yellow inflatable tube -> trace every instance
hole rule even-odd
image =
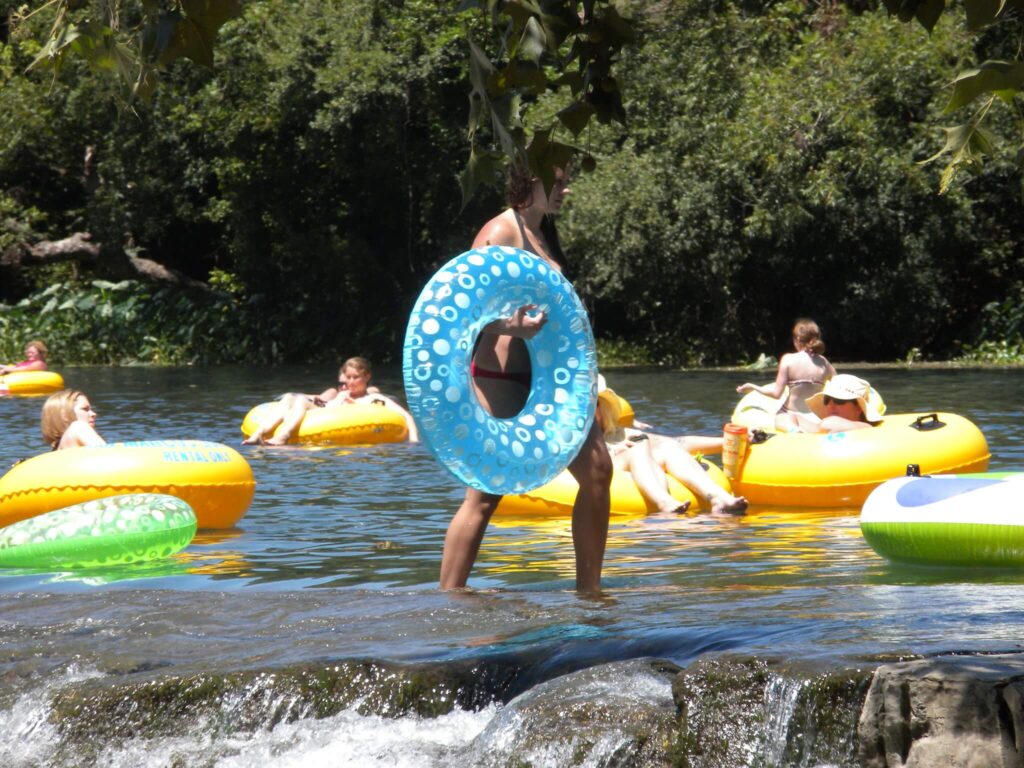
[[[782,433],[771,436],[766,442],[749,446],[733,484],[734,492],[744,496],[753,504],[813,507],[840,507],[861,505],[873,489],[888,479],[905,475],[909,464],[917,464],[922,474],[940,474],[982,472],[987,469],[990,453],[984,436],[975,424],[958,415],[949,413],[886,414],[884,421],[875,427],[829,434]]]
[[[404,417],[398,412],[378,403],[350,403],[336,407],[318,408],[306,412],[299,427],[288,442],[293,443],[372,444],[403,442],[408,438],[408,430]],[[261,421],[271,409],[277,406],[277,402],[268,402],[256,406],[246,415],[241,426],[241,430],[247,438],[257,430]]]
[[[49,452],[19,463],[0,479],[0,527],[8,524],[93,499],[125,494],[156,493],[172,495],[185,501],[194,509],[200,529],[231,528],[244,516],[254,497],[255,483],[250,465],[236,450],[221,444],[195,440],[143,441]]]
[[[573,505],[579,486],[567,469],[548,483],[528,493],[504,496],[497,509],[496,514],[524,515],[571,516]],[[655,506],[647,502],[640,493],[630,473],[616,469],[613,475],[611,485],[611,511],[612,515],[633,516],[645,515],[656,510]],[[671,476],[667,476],[669,493],[680,502],[690,502],[692,512],[696,511],[706,500],[698,499],[688,488]],[[705,460],[701,460],[714,482],[726,490],[731,491],[730,483],[719,467]]]
[[[31,396],[47,395],[66,388],[61,374],[51,371],[16,371],[0,376],[0,395]]]

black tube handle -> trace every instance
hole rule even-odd
[[[945,422],[940,421],[937,413],[931,413],[917,418],[910,426],[920,431],[929,431],[942,428],[946,426]]]

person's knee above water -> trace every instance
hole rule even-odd
[[[41,340],[31,340],[26,345],[24,350],[25,360],[11,365],[0,365],[0,375],[16,372],[41,371],[47,370],[46,358],[48,351],[46,346]]]
[[[105,445],[105,441],[95,429],[97,414],[87,396],[78,390],[65,389],[49,396],[42,407],[41,430],[44,438],[53,451],[77,447]]]
[[[837,432],[868,428],[882,422],[883,418],[872,401],[872,391],[869,383],[865,380],[849,374],[839,374],[828,381],[821,392],[808,399],[807,404],[817,419],[801,418],[801,429],[806,432]]]

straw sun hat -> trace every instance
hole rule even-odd
[[[843,400],[856,400],[862,411],[866,420],[870,423],[881,422],[883,417],[872,401],[872,391],[868,382],[851,374],[838,374],[826,382],[822,391],[806,399],[807,406],[819,417],[824,419],[828,414],[824,401],[825,396]]]

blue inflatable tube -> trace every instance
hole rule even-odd
[[[466,485],[489,494],[519,494],[537,488],[558,475],[576,457],[592,426],[596,402],[597,371],[594,339],[585,310],[569,282],[543,260],[524,250],[491,245],[461,254],[444,265],[424,287],[410,316],[405,339],[403,369],[407,401],[423,441],[442,464]],[[549,314],[547,323],[535,337],[525,342],[531,359],[530,393],[522,410],[514,418],[493,417],[479,402],[470,383],[470,365],[477,338],[486,325],[530,303]]]

